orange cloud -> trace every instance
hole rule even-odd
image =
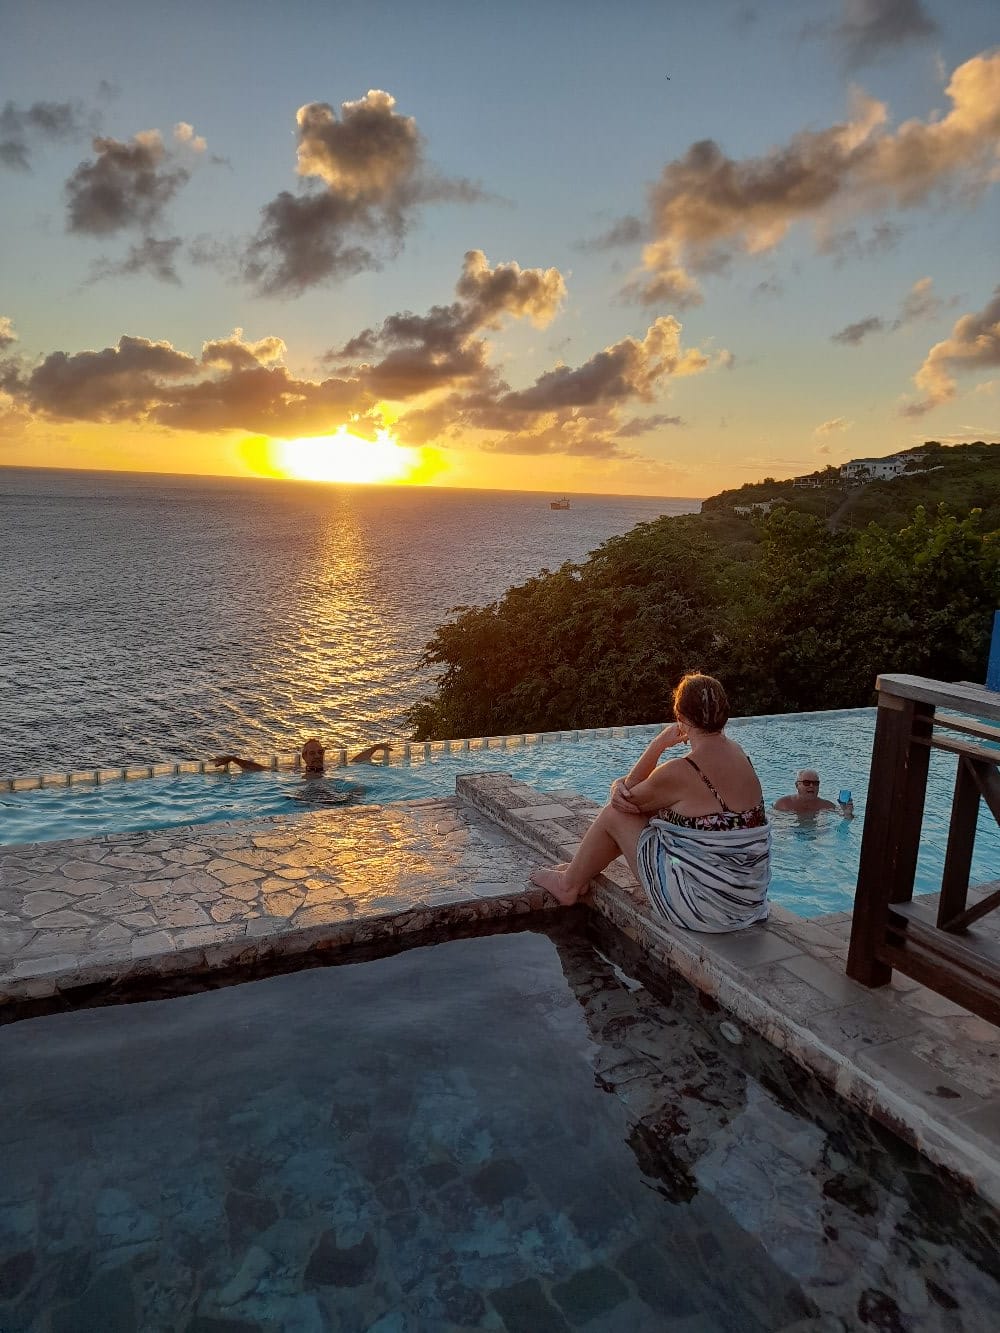
[[[919,416],[954,398],[957,387],[955,377],[956,371],[1000,367],[1000,285],[990,301],[981,312],[963,315],[955,324],[950,337],[933,345],[914,377],[915,384],[925,395],[924,400],[903,406],[901,414],[912,417]]]
[[[641,272],[626,286],[626,295],[645,304],[669,301],[678,306],[697,304],[702,298],[697,276],[725,269],[738,255],[755,255],[774,250],[797,221],[812,220],[820,242],[829,246],[832,225],[845,213],[879,213],[889,208],[907,209],[958,185],[971,198],[997,179],[1000,144],[1000,50],[975,56],[955,70],[946,90],[952,108],[942,119],[908,120],[894,132],[887,131],[888,107],[860,92],[855,93],[850,119],[826,129],[802,132],[760,157],[734,161],[712,139],[695,142],[683,157],[668,164],[651,190],[647,237]]]

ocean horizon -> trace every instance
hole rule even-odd
[[[700,499],[570,493],[570,510],[550,510],[548,492],[330,484],[272,479],[5,467],[0,470],[0,511],[8,558],[0,595],[0,775],[11,776],[110,765],[204,758],[222,750],[252,753],[290,750],[309,733],[336,747],[407,736],[406,711],[431,688],[434,673],[419,663],[425,644],[454,607],[487,604],[541,570],[580,560],[609,538],[662,515],[698,512]]]

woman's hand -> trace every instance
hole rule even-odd
[[[675,722],[667,726],[661,733],[658,742],[661,747],[661,751],[686,742],[687,738],[686,730],[679,724]]]
[[[624,778],[618,778],[611,784],[610,793],[610,802],[613,808],[623,813],[636,814],[643,813],[631,797],[631,791]]]

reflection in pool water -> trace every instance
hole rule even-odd
[[[831,812],[810,818],[775,814],[772,899],[803,917],[850,909],[857,874],[874,724],[874,709],[848,712],[739,719],[730,724],[731,733],[752,756],[769,804],[791,790],[797,768],[817,764],[823,780],[822,793],[832,799],[842,787],[853,791],[856,818],[850,822]],[[302,813],[310,804],[311,782],[292,772],[195,775],[0,794],[0,843],[47,840],[227,819]],[[657,729],[649,726],[619,737],[583,732],[578,740],[511,745],[496,749],[434,754],[423,762],[361,765],[330,770],[315,790],[329,791],[333,800],[353,789],[355,799],[378,804],[453,793],[457,774],[490,770],[509,772],[543,791],[573,790],[603,802],[612,779],[626,771]],[[940,888],[955,766],[954,758],[935,752],[932,759],[916,891],[933,892]],[[977,836],[972,882],[995,879],[1000,861],[1000,835],[991,816],[984,811]]]
[[[719,1020],[683,985],[654,980],[619,935],[583,936],[578,920],[563,919],[548,929],[459,940],[367,963],[307,971],[183,998],[33,1019],[0,1030],[0,1152],[0,1326],[8,1333],[32,1330],[376,1330],[380,1333],[590,1328],[612,1333],[897,1329],[918,1333],[986,1327],[987,1310],[1000,1308],[997,1217],[974,1199],[955,1195],[928,1163],[852,1112],[750,1033],[735,1050],[719,1033]]]

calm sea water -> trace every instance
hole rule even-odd
[[[552,511],[544,494],[333,486],[303,483],[0,469],[0,526],[6,562],[0,588],[0,772],[5,775],[205,756],[221,749],[286,750],[310,732],[335,745],[406,735],[405,710],[430,688],[431,676],[418,665],[424,644],[454,606],[489,602],[539,570],[582,557],[610,537],[657,516],[697,511],[698,500],[576,496],[569,511]]]

